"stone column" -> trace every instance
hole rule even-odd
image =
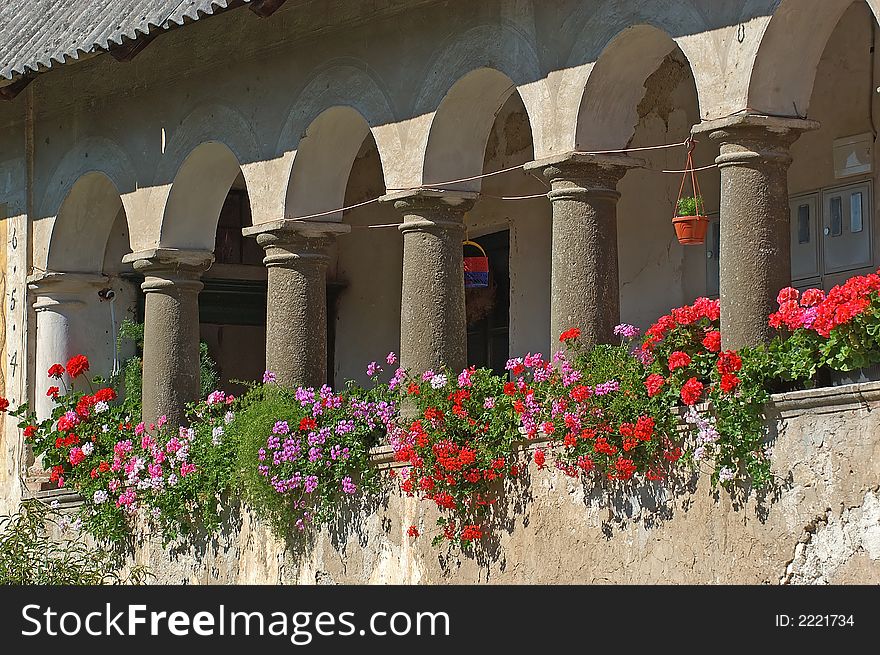
[[[290,386],[319,387],[327,381],[327,311],[326,274],[329,261],[329,248],[336,236],[350,231],[350,225],[333,222],[315,222],[291,219],[283,219],[243,229],[244,236],[255,236],[258,242],[265,250],[264,262],[268,269],[266,368],[275,374],[278,382]]]
[[[787,174],[791,162],[790,147],[803,131],[819,128],[815,121],[754,115],[742,115],[698,124],[693,130],[694,134],[705,133],[720,146],[720,154],[716,160],[721,176],[720,227],[720,287],[722,344],[724,349],[736,349],[769,341],[773,333],[768,324],[768,315],[777,309],[776,298],[779,290],[791,284],[790,221]]]
[[[600,156],[571,153],[531,162],[524,169],[541,171],[551,184],[549,195],[552,205],[551,303],[551,349],[557,349],[560,333],[574,327],[581,329],[581,342],[588,347],[614,341],[613,328],[619,323],[620,311],[616,208],[620,194],[615,188],[628,169],[642,165],[640,160],[622,156]]]
[[[33,407],[39,419],[44,419],[50,416],[55,403],[45,393],[50,386],[61,386],[57,380],[50,380],[47,375],[49,367],[57,363],[64,366],[72,355],[83,354],[94,360],[95,340],[90,338],[92,327],[85,325],[78,318],[89,302],[98,303],[97,291],[107,284],[108,278],[102,275],[48,271],[28,278],[28,289],[34,297],[33,307],[36,313],[35,385],[33,391]],[[69,386],[72,381],[66,375],[63,383]]]
[[[141,287],[145,294],[145,315],[142,394],[142,419],[149,424],[164,414],[172,427],[185,423],[185,404],[199,400],[200,393],[199,342],[200,337],[198,295],[203,286],[200,276],[213,263],[213,255],[210,251],[158,248],[132,253],[125,256],[123,262],[132,264],[135,271],[143,274],[145,279]]]
[[[382,201],[391,203],[404,217],[399,228],[403,235],[403,267],[400,358],[402,366],[414,372],[435,371],[446,365],[455,374],[467,366],[467,349],[463,261],[464,215],[474,204],[478,194],[472,192],[417,190],[392,193],[382,197]]]

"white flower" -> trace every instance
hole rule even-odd
[[[735,473],[733,469],[728,467],[722,467],[719,473],[719,480],[724,481],[729,481],[734,479]]]
[[[220,444],[221,438],[224,434],[224,430],[221,426],[213,427],[212,434],[212,443],[216,446]]]
[[[94,444],[88,440],[81,448],[84,455],[88,456],[92,454],[94,450]]]
[[[168,476],[168,481],[167,481],[169,486],[174,486],[177,484],[178,480],[177,475],[173,473]]]
[[[97,505],[102,504],[108,500],[108,495],[106,491],[102,490],[96,490],[93,495],[93,503]]]
[[[186,461],[188,457],[189,451],[188,446],[183,446],[178,449],[175,455],[177,460],[181,462]]]
[[[700,446],[693,450],[693,456],[694,460],[699,461],[703,460],[705,457],[705,446]]]
[[[437,374],[430,378],[430,384],[433,389],[439,389],[445,386],[447,382],[447,377],[443,374]]]
[[[235,416],[234,412],[230,411],[227,411],[224,417],[224,420],[227,425],[231,423],[234,420]]]
[[[50,507],[53,509],[57,509],[59,505],[59,504],[58,500],[52,500],[50,504]]]
[[[109,404],[104,401],[99,401],[94,405],[94,409],[96,413],[103,413],[109,409]]]
[[[109,432],[109,426],[107,425],[102,425],[102,432],[106,433]]]

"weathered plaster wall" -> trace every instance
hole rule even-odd
[[[153,567],[159,583],[415,583],[738,583],[755,584],[804,583],[880,583],[880,382],[776,396],[770,424],[774,471],[780,479],[780,490],[759,504],[752,494],[743,502],[733,500],[726,492],[713,493],[704,477],[675,496],[654,485],[616,491],[610,495],[586,488],[554,470],[530,468],[528,481],[520,488],[508,490],[496,530],[497,540],[472,556],[446,554],[430,547],[436,515],[427,503],[400,497],[395,490],[377,499],[372,509],[340,509],[338,521],[309,543],[287,548],[248,513],[236,518],[222,538],[194,547],[177,545],[166,551],[153,539],[139,545],[136,559]],[[405,535],[409,525],[417,525],[423,536],[414,542]]]

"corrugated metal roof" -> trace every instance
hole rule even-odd
[[[126,43],[143,36],[184,24],[247,3],[252,0],[5,0],[0,3],[0,80],[9,80],[22,75],[39,72],[70,61]]]

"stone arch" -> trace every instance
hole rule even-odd
[[[422,171],[422,184],[429,186],[434,183],[482,174],[487,142],[497,114],[510,96],[516,92],[516,87],[510,78],[494,69],[482,68],[470,72],[456,82],[443,99],[435,113],[428,134]],[[481,180],[477,179],[443,187],[474,191],[481,189]]]
[[[316,213],[335,212],[315,219],[323,221],[342,221],[342,211],[336,211],[344,206],[347,185],[352,166],[364,142],[369,136],[372,140],[370,127],[365,118],[352,106],[335,106],[324,110],[313,120],[299,141],[288,185],[285,205],[287,217],[296,218]]]
[[[109,177],[103,172],[89,172],[77,179],[60,207],[50,236],[46,258],[46,269],[67,272],[97,273],[102,271],[108,238],[119,213],[124,211],[121,199],[116,187]]]
[[[213,251],[220,212],[231,187],[236,178],[242,170],[237,157],[226,144],[216,141],[208,141],[197,146],[185,159],[176,174],[170,188],[162,217],[158,243],[159,247]]]
[[[169,128],[163,137],[165,142],[163,155],[156,170],[145,216],[148,227],[140,229],[146,235],[138,240],[138,248],[160,245],[164,247],[203,247],[206,243],[209,250],[213,249],[214,235],[219,209],[232,183],[239,173],[244,176],[252,205],[268,195],[260,148],[252,127],[238,111],[226,105],[209,102],[196,106],[175,127]],[[204,230],[204,234],[197,236],[194,232]],[[189,190],[183,194],[183,186]],[[217,205],[217,196],[222,197]]]
[[[630,26],[618,33],[605,47],[592,68],[586,81],[578,112],[574,147],[578,150],[620,149],[627,146],[639,121],[638,107],[646,91],[645,81],[656,71],[667,56],[680,49],[675,41],[666,32],[650,25]]]
[[[107,240],[114,222],[120,211],[125,211],[127,221],[131,224],[131,213],[123,208],[126,193],[138,188],[137,178],[129,157],[116,143],[107,139],[94,137],[82,140],[64,156],[52,175],[37,211],[37,219],[34,223],[35,235],[34,265],[42,269],[72,272],[101,272]]]
[[[756,53],[748,86],[747,107],[756,113],[787,116],[806,116],[819,63],[829,38],[848,7],[858,0],[782,0],[767,25]],[[880,16],[880,0],[865,0],[876,17]]]
[[[514,25],[503,22],[495,25],[479,25],[459,35],[441,50],[425,74],[426,83],[413,105],[412,114],[415,118],[409,141],[412,145],[410,152],[405,153],[413,170],[421,170],[420,179],[413,181],[422,185],[481,174],[485,148],[496,115],[512,93],[518,92],[525,105],[536,151],[541,152],[552,130],[552,97],[537,54],[529,37]],[[480,180],[454,185],[462,190],[480,190]]]
[[[298,180],[306,167],[304,160],[325,157],[336,157],[336,163],[324,162],[330,168],[347,165],[346,174],[367,133],[371,132],[379,152],[385,178],[400,183],[403,169],[398,162],[402,159],[403,147],[398,120],[393,110],[388,91],[382,81],[366,63],[360,60],[341,59],[316,70],[297,97],[290,110],[277,142],[276,154],[284,183],[278,196],[277,212],[287,217],[339,208],[341,204],[330,207],[326,199],[319,196],[314,189],[302,188]],[[354,155],[343,157],[328,151],[328,144],[344,141],[347,154],[354,147]],[[335,126],[345,133],[337,136],[331,133]],[[319,174],[321,163],[317,161],[314,173]],[[344,195],[345,185],[343,180],[340,193]],[[293,193],[293,185],[297,185],[298,193]],[[337,192],[338,183],[334,188],[334,198]]]

